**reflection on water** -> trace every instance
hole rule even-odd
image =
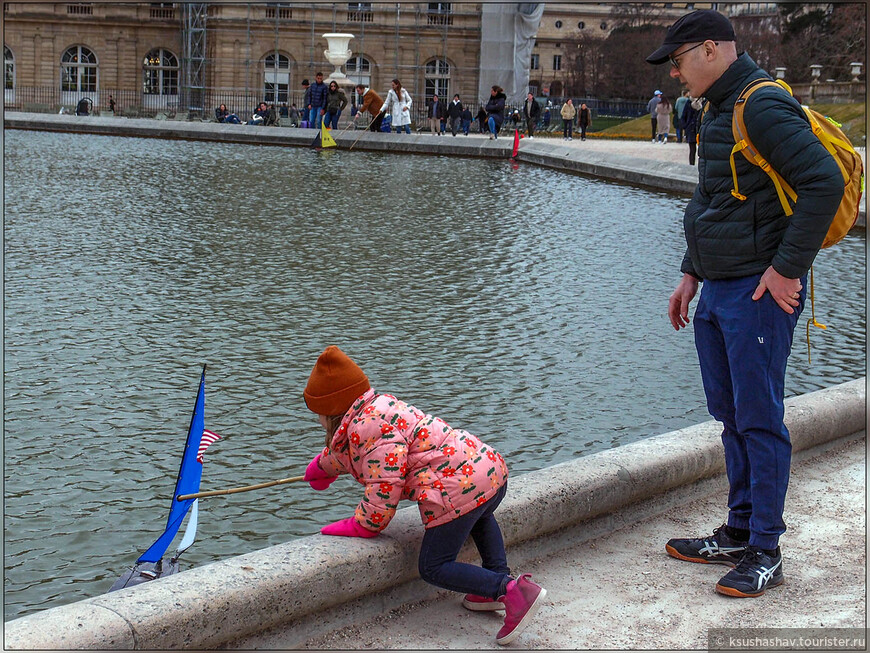
[[[5,495],[6,619],[101,593],[158,536],[165,519],[202,364],[207,362],[206,425],[224,437],[207,453],[202,489],[218,489],[300,474],[323,440],[315,417],[304,408],[301,393],[316,356],[329,344],[338,344],[361,364],[375,386],[480,435],[501,450],[514,475],[708,419],[690,331],[676,334],[665,314],[684,248],[680,220],[684,199],[503,162],[10,131],[6,134]],[[322,494],[299,484],[201,501],[199,542],[182,558],[189,567],[283,542],[350,514],[361,494],[352,481],[343,478]],[[819,257],[816,267],[817,314],[830,330],[814,334],[812,367],[799,329],[786,390],[801,393],[860,377],[864,368],[864,237],[851,237]]]

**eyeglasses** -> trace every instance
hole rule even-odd
[[[702,46],[706,41],[689,48],[678,55],[674,56],[669,56],[668,58],[673,68],[679,70],[679,63],[677,62],[677,58],[681,57],[692,50]]]

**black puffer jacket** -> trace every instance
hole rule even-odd
[[[709,102],[708,110],[701,123],[699,152],[699,183],[685,211],[684,226],[688,248],[680,270],[701,279],[721,279],[747,276],[763,272],[769,265],[786,278],[798,278],[806,274],[818,251],[843,195],[844,183],[837,164],[813,134],[808,121],[798,102],[781,89],[761,88],[752,95],[744,112],[748,135],[760,153],[797,193],[798,199],[791,218],[784,214],[773,183],[761,168],[749,163],[740,152],[734,156],[740,192],[748,198],[743,202],[732,196],[733,183],[729,157],[734,144],[731,127],[734,102],[750,81],[770,77],[744,52],[704,94]]]

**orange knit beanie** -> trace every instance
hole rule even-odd
[[[310,376],[303,395],[307,407],[316,414],[328,416],[344,414],[358,397],[370,388],[369,380],[358,365],[336,346],[332,345],[326,348],[319,357]]]

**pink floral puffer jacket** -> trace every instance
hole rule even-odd
[[[331,475],[349,473],[365,486],[365,493],[355,512],[356,522],[365,528],[378,532],[384,529],[394,515],[401,498],[417,501],[425,528],[441,525],[469,512],[495,495],[507,479],[508,471],[503,457],[472,434],[451,427],[441,419],[424,413],[390,395],[379,395],[372,388],[356,400],[345,415],[333,438],[331,446],[323,450],[319,463],[323,471]]]

